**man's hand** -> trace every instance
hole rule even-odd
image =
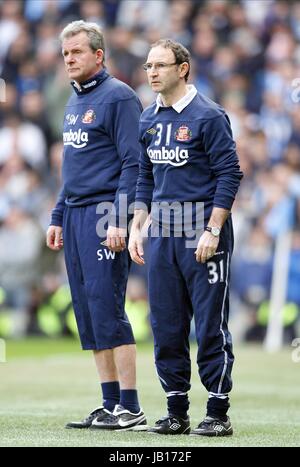
[[[54,251],[58,251],[62,249],[63,247],[62,227],[58,226],[56,226],[50,225],[47,231],[46,239],[46,243],[49,248]]]
[[[144,265],[145,263],[143,256],[144,255],[143,244],[143,240],[140,229],[136,228],[132,228],[130,234],[128,248],[130,255],[132,260],[139,265]]]
[[[139,265],[144,265],[145,261],[143,257],[144,256],[143,243],[143,230],[149,225],[148,221],[149,221],[148,211],[141,209],[135,209],[131,228],[130,233],[128,249],[131,257],[133,261]]]
[[[219,237],[217,237],[213,236],[210,232],[206,231],[204,231],[204,232],[200,238],[195,253],[196,257],[196,261],[199,262],[204,263],[212,257],[213,257],[216,252],[219,242]]]
[[[120,252],[124,250],[126,247],[126,243],[127,229],[123,228],[119,228],[111,226],[109,226],[107,232],[107,238],[105,244],[109,250],[116,252]]]

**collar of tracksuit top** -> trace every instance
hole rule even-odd
[[[104,68],[99,72],[95,75],[93,76],[89,79],[79,84],[75,80],[71,81],[71,84],[73,88],[77,95],[81,95],[89,93],[91,91],[97,87],[105,80],[110,76],[106,69]]]
[[[179,100],[171,106],[177,113],[180,113],[187,107],[197,94],[197,90],[195,86],[193,85],[187,85],[187,94],[186,94]],[[154,113],[155,114],[157,114],[160,109],[161,108],[165,108],[165,106],[163,102],[160,94],[158,94],[156,101],[156,107]]]

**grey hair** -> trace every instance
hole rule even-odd
[[[86,22],[82,20],[77,20],[79,21],[74,21],[68,24],[63,30],[60,35],[61,43],[65,39],[76,35],[81,32],[85,32],[89,39],[89,45],[92,51],[96,52],[95,51],[101,48],[105,54],[105,47],[103,34],[100,28],[97,23],[90,22]]]

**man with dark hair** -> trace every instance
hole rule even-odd
[[[188,391],[190,387],[191,367],[189,345],[190,322],[194,314],[198,351],[197,361],[200,377],[209,394],[206,417],[192,433],[207,436],[222,436],[231,435],[233,431],[227,412],[229,407],[229,393],[232,387],[231,372],[234,358],[232,353],[231,336],[228,329],[229,295],[228,291],[230,260],[233,248],[233,231],[230,211],[242,177],[228,117],[221,107],[187,84],[190,67],[188,51],[181,45],[170,40],[161,40],[152,46],[144,66],[150,86],[158,95],[156,102],[144,111],[140,120],[140,140],[142,148],[137,186],[135,213],[129,241],[129,250],[132,258],[137,264],[144,265],[141,230],[150,206],[152,223],[149,241],[149,294],[151,317],[155,346],[155,360],[158,376],[167,397],[168,415],[160,419],[150,431],[159,434],[190,434]],[[182,228],[182,211],[188,205],[192,210],[192,231],[196,232],[196,250],[188,245],[187,231]],[[160,215],[168,203],[173,208],[175,203],[181,208],[180,217],[173,212],[167,229]],[[199,205],[203,209],[200,226],[197,214]],[[166,229],[169,236],[164,235]]]
[[[160,47],[170,50],[172,52],[175,59],[173,64],[169,64],[170,66],[173,65],[187,64],[189,66],[185,68],[185,73],[183,79],[187,82],[189,77],[190,71],[190,54],[188,50],[181,44],[173,41],[169,39],[161,39],[151,45],[151,49],[155,48]],[[143,65],[144,71],[148,71],[150,65],[148,62]]]
[[[146,418],[139,405],[136,387],[136,352],[133,333],[124,308],[125,293],[129,266],[125,240],[127,229],[119,209],[120,195],[127,196],[129,205],[134,199],[135,188],[138,171],[138,121],[142,109],[139,100],[131,88],[109,75],[104,66],[104,44],[102,32],[97,24],[76,21],[66,26],[61,35],[64,62],[74,91],[66,107],[64,125],[63,188],[52,214],[51,224],[47,233],[47,246],[56,252],[64,246],[65,258],[72,297],[82,348],[93,351],[102,389],[103,405],[97,408],[82,421],[68,423],[66,428],[90,428],[117,430],[146,430]],[[115,223],[111,221],[106,233],[97,235],[96,228],[99,218],[96,214],[97,205],[113,203],[117,213]]]

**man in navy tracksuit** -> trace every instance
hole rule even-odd
[[[134,200],[136,182],[138,173],[138,121],[142,110],[140,102],[131,88],[109,75],[104,66],[104,45],[102,32],[96,24],[77,21],[66,26],[61,35],[63,55],[67,71],[74,91],[66,106],[63,137],[64,143],[63,165],[62,170],[63,187],[56,206],[53,210],[51,223],[47,233],[47,245],[53,250],[59,250],[64,246],[66,264],[76,319],[83,349],[93,350],[102,389],[103,405],[91,412],[83,421],[67,423],[67,428],[90,428],[117,430],[146,430],[146,418],[139,405],[136,387],[135,362],[135,343],[131,327],[124,309],[125,294],[129,267],[125,241],[126,233],[126,212],[119,210],[121,197],[127,196],[128,205]],[[106,218],[110,218],[108,227],[105,223]],[[117,216],[113,215],[112,202]]]
[[[228,330],[229,295],[228,290],[230,261],[233,248],[233,235],[230,211],[242,177],[228,118],[221,107],[198,92],[195,87],[187,85],[190,58],[189,53],[182,45],[169,40],[161,40],[152,46],[145,67],[152,90],[159,93],[156,103],[146,109],[140,118],[140,140],[142,148],[136,196],[135,214],[129,242],[129,249],[132,259],[139,264],[144,265],[141,229],[147,215],[146,210],[151,206],[151,218],[149,262],[149,294],[152,326],[155,346],[155,360],[159,378],[167,397],[168,415],[159,420],[150,432],[161,434],[189,434],[190,430],[188,392],[190,388],[191,365],[189,347],[190,320],[194,314],[198,351],[197,361],[201,380],[208,392],[207,412],[205,418],[192,433],[197,435],[214,436],[231,435],[233,431],[227,412],[229,405],[229,393],[232,387],[231,372],[234,358],[232,352],[231,336]],[[185,207],[189,209],[190,221],[185,223]],[[195,248],[190,248],[193,231],[196,237]],[[171,205],[170,215],[166,217],[166,208]]]

